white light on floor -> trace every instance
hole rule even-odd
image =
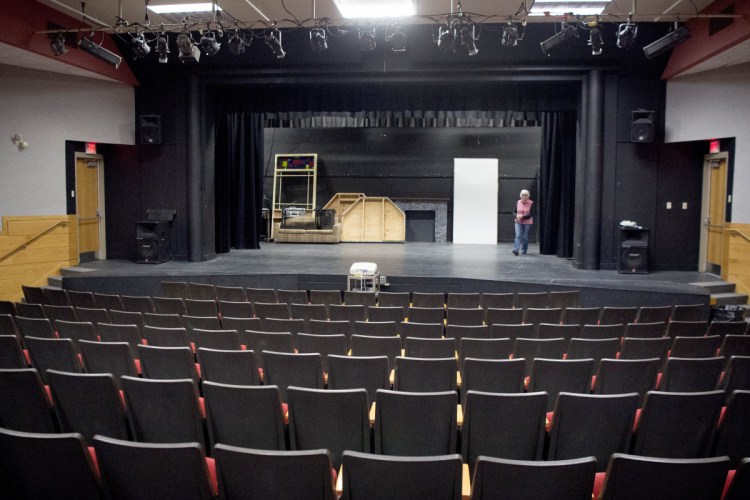
[[[412,16],[416,13],[413,0],[333,0],[343,18],[375,18]]]

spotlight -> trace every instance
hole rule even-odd
[[[238,56],[244,53],[246,48],[249,44],[246,40],[243,34],[241,34],[238,29],[231,37],[228,41],[227,44],[229,50],[232,55]]]
[[[265,40],[266,44],[270,47],[275,56],[280,59],[285,57],[286,53],[283,49],[281,39],[282,39],[280,30],[278,28],[274,28],[269,34],[265,36]]]
[[[453,50],[454,39],[454,35],[452,27],[447,26],[441,26],[439,32],[437,43],[439,49],[446,51]]]
[[[201,48],[207,56],[211,56],[216,54],[220,49],[221,44],[216,40],[214,32],[210,31],[204,34],[200,40],[200,44]]]
[[[50,39],[50,48],[54,56],[59,56],[67,53],[68,49],[65,45],[65,37],[61,32],[55,38]]]
[[[460,42],[461,46],[465,48],[468,55],[471,56],[478,54],[478,49],[476,45],[475,25],[463,25],[460,29]]]
[[[557,32],[551,37],[540,43],[541,50],[545,55],[549,56],[551,51],[560,45],[565,43],[570,39],[578,37],[578,31],[572,24],[563,23],[561,31]]]
[[[199,62],[201,53],[197,46],[193,42],[189,33],[187,32],[181,32],[177,38],[177,44],[179,52],[179,58],[181,62]]]
[[[118,68],[122,60],[120,56],[108,50],[97,44],[88,38],[84,37],[79,41],[79,47],[93,56],[116,68]]]
[[[359,33],[359,38],[360,50],[363,52],[369,52],[375,50],[376,46],[376,30],[375,25],[367,28],[360,28]]]
[[[674,29],[661,38],[644,47],[643,49],[645,56],[649,59],[653,59],[666,52],[672,49],[692,36],[686,26],[677,27],[677,23],[674,24]]]
[[[310,35],[310,42],[311,50],[315,53],[319,53],[323,51],[327,50],[328,46],[327,47],[326,33],[324,29],[320,28],[315,28],[310,30],[309,37]]]
[[[509,47],[516,46],[518,41],[518,33],[516,25],[509,22],[508,24],[504,26],[501,41],[502,46]]]
[[[407,35],[402,31],[400,27],[396,27],[393,33],[387,35],[385,40],[390,46],[391,51],[396,52],[405,52],[407,48]]]
[[[166,34],[160,34],[156,40],[156,50],[159,57],[159,63],[167,63],[168,61],[169,48],[168,37]]]
[[[131,39],[131,46],[134,58],[137,59],[145,57],[149,54],[151,49],[144,38],[143,34],[139,34]]]
[[[637,35],[638,30],[637,25],[630,22],[626,23],[620,24],[617,31],[617,41],[616,43],[618,48],[627,49],[631,48],[634,46]]]
[[[601,29],[598,25],[591,28],[588,43],[592,50],[592,55],[601,55],[602,51],[603,40],[602,35]]]

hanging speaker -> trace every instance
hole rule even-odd
[[[648,242],[639,240],[626,240],[621,243],[620,254],[620,259],[618,263],[618,272],[624,274],[644,274],[648,273]]]
[[[161,144],[162,139],[161,134],[161,120],[159,115],[142,115],[139,117],[140,127],[140,144],[155,145]]]
[[[631,141],[638,143],[649,143],[654,140],[655,130],[654,117],[655,111],[639,110],[632,111],[631,134]]]

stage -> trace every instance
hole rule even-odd
[[[690,283],[720,280],[716,275],[696,272],[662,271],[645,274],[620,274],[615,270],[593,271],[575,269],[570,260],[538,254],[538,245],[531,245],[527,255],[513,256],[511,244],[483,245],[466,245],[447,243],[345,243],[332,245],[263,243],[259,250],[233,250],[210,261],[198,262],[170,261],[159,264],[140,264],[128,261],[106,260],[87,263],[63,275],[63,288],[130,295],[161,295],[160,281],[186,281],[212,283],[216,285],[287,289],[345,289],[351,263],[364,261],[377,263],[379,272],[386,277],[389,284],[381,289],[389,291],[460,292],[524,292],[581,289],[581,306],[616,306],[709,303],[709,292]]]

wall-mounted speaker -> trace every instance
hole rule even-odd
[[[648,273],[648,259],[649,245],[647,241],[633,240],[622,241],[620,248],[620,253],[618,265],[618,272],[624,274],[644,274]]]
[[[632,111],[631,134],[631,141],[639,143],[649,143],[653,141],[655,134],[654,111],[639,110]]]
[[[142,115],[139,117],[140,139],[141,144],[156,145],[161,144],[162,140],[161,127],[161,119],[160,115]]]

